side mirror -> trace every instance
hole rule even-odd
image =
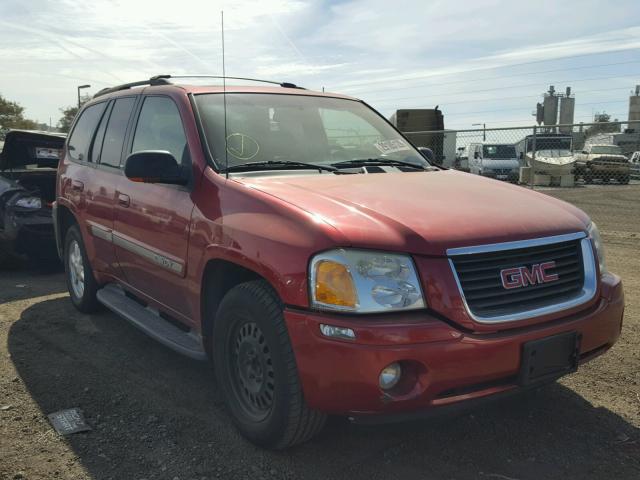
[[[480,157],[480,156],[479,152],[475,151],[474,154],[474,159],[479,159]]]
[[[524,158],[524,152],[520,152],[519,155],[518,159],[519,158],[521,160],[525,159]]]
[[[588,151],[586,150],[582,150],[582,152],[580,153],[584,154],[588,154]]]
[[[433,152],[430,148],[426,147],[418,147],[418,150],[426,160],[430,163],[435,163],[435,156]]]
[[[188,178],[183,172],[181,167],[172,154],[167,151],[153,150],[148,150],[131,153],[126,159],[124,169],[125,176],[134,182],[184,185],[188,183]]]

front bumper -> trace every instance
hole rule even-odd
[[[517,378],[520,369],[522,345],[527,342],[574,330],[581,333],[580,364],[604,352],[614,344],[620,333],[624,308],[624,296],[620,278],[609,274],[601,280],[600,297],[596,304],[583,311],[552,322],[491,334],[474,334],[456,328],[446,320],[427,312],[359,317],[335,315],[289,309],[285,309],[285,318],[294,350],[305,399],[310,407],[327,413],[363,417],[401,416],[411,412],[419,412],[520,389]],[[398,392],[386,393],[378,387],[378,375],[383,368],[394,361],[408,366],[409,380]],[[356,334],[356,341],[338,340],[323,337],[318,327],[322,323],[351,328]]]
[[[482,170],[481,175],[485,177],[490,178],[509,181],[511,182],[519,180],[519,171],[515,170],[511,171],[501,171],[497,172],[493,170]]]
[[[0,233],[0,247],[6,252],[12,254],[23,254],[33,258],[46,259],[53,259],[57,257],[55,246],[53,223],[50,212],[43,210],[36,212],[31,212],[24,214],[18,214],[14,211],[10,211],[5,215],[4,222],[4,228]]]

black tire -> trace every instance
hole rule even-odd
[[[619,181],[621,184],[625,184],[625,185],[629,183],[630,181],[630,176],[628,175],[624,176],[622,176]]]
[[[586,184],[590,184],[593,183],[593,178],[591,174],[585,174],[583,177],[583,179]]]
[[[19,268],[23,262],[23,260],[17,256],[5,251],[0,251],[0,269],[5,270],[13,270]]]
[[[215,319],[212,338],[214,363],[217,381],[226,405],[238,429],[250,442],[266,448],[283,449],[307,441],[323,429],[326,419],[326,414],[310,409],[305,402],[299,379],[294,355],[283,316],[283,305],[275,292],[265,281],[257,280],[238,285],[230,290],[222,300]]]
[[[75,307],[80,311],[84,313],[90,313],[95,311],[100,307],[96,297],[97,290],[99,288],[88,260],[80,231],[78,225],[73,225],[67,231],[65,237],[63,261],[66,281],[71,300]],[[77,244],[82,262],[81,266],[75,269],[71,266],[70,261],[71,256],[78,253],[74,250]],[[78,291],[78,288],[74,288],[75,279],[81,280],[76,283],[83,285],[81,295]],[[80,276],[80,269],[82,273]]]

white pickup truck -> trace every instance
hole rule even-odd
[[[576,180],[581,177],[587,183],[592,183],[594,179],[599,179],[603,182],[608,182],[612,179],[617,181],[622,184],[628,184],[630,179],[630,164],[629,160],[623,153],[619,146],[615,145],[587,144],[582,151],[575,155],[575,172]]]
[[[640,178],[640,151],[637,151],[633,152],[629,160],[630,164],[631,176],[633,178]]]

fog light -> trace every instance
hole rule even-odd
[[[322,334],[327,337],[338,338],[343,339],[347,339],[351,340],[357,338],[353,330],[349,328],[328,325],[324,324],[320,324],[320,329]]]
[[[392,363],[386,367],[382,370],[379,376],[379,383],[380,387],[384,390],[388,390],[392,388],[397,384],[400,379],[402,372],[400,365],[397,363]]]

